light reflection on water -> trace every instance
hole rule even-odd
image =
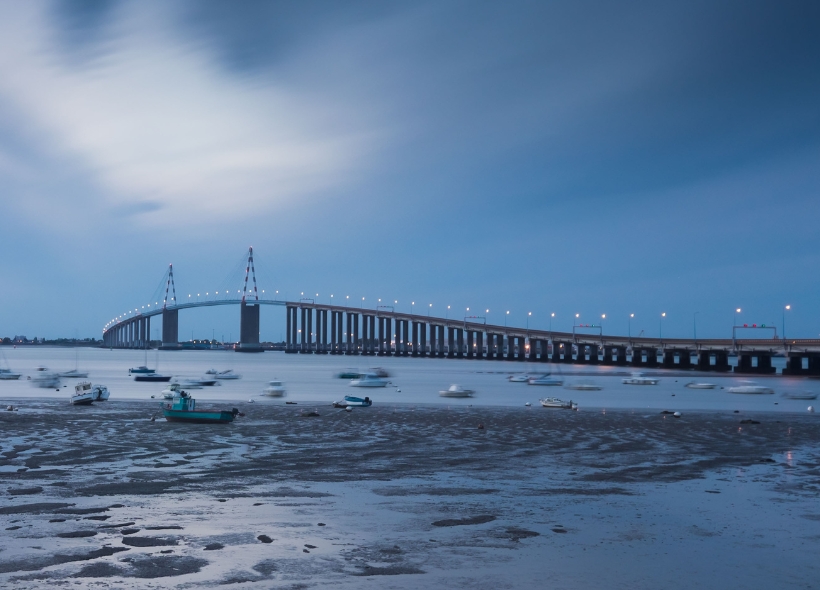
[[[222,382],[222,386],[191,391],[194,397],[201,400],[224,400],[281,404],[285,401],[328,403],[362,391],[348,386],[349,382],[333,377],[344,368],[366,369],[380,365],[391,373],[391,385],[383,389],[369,389],[366,394],[378,403],[523,406],[528,402],[539,410],[538,399],[553,396],[579,403],[581,409],[607,410],[629,408],[655,410],[722,410],[806,412],[808,402],[783,398],[778,395],[787,390],[817,390],[816,382],[800,378],[776,376],[756,378],[775,389],[776,395],[730,395],[723,389],[754,377],[704,373],[675,374],[657,371],[660,381],[657,386],[630,386],[621,383],[623,376],[631,372],[629,367],[577,366],[503,361],[284,354],[280,352],[248,354],[219,350],[215,351],[148,351],[147,364],[162,373],[187,378],[201,377],[208,369],[231,369],[243,376],[241,380]],[[136,383],[127,370],[147,362],[144,352],[129,350],[79,349],[79,368],[90,372],[90,381],[107,385],[113,399],[149,399],[168,386],[162,383]],[[42,347],[3,348],[10,367],[24,374],[20,381],[0,381],[0,398],[67,398],[75,380],[62,380],[65,387],[59,392],[34,388],[25,380],[40,365],[55,371],[64,371],[75,367],[75,349]],[[545,371],[564,378],[565,385],[578,381],[591,381],[603,386],[599,391],[568,390],[560,387],[541,387],[506,381],[511,373]],[[468,399],[442,399],[437,393],[455,383],[477,391],[476,397]],[[261,392],[271,379],[281,379],[288,390],[285,400],[261,397]],[[714,382],[719,387],[713,390],[688,389],[683,386],[693,380]]]

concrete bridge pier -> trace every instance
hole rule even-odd
[[[527,353],[527,342],[525,337],[517,337],[516,339],[518,348],[517,359],[519,361],[525,361]]]
[[[259,336],[260,328],[260,304],[249,304],[243,301],[240,306],[240,338],[238,351],[243,352],[262,352]]]
[[[451,327],[446,327],[447,335],[447,358],[455,358],[455,328]]]
[[[738,373],[755,374],[772,374],[777,371],[771,364],[771,354],[761,353],[740,353],[738,356],[738,364],[734,368],[734,372]],[[755,365],[755,360],[757,361]]]
[[[586,344],[576,344],[576,353],[574,361],[575,364],[586,364],[587,361],[586,356]]]
[[[468,329],[466,338],[467,344],[466,358],[471,359],[475,358],[474,341],[475,336],[475,332]]]
[[[604,345],[603,350],[603,354],[602,365],[612,365],[616,364],[614,357],[617,350],[616,347]]]
[[[820,375],[820,356],[816,353],[812,354],[808,353],[789,353],[787,359],[787,365],[783,370],[783,375],[809,375],[816,376]],[[806,359],[805,364],[803,359]]]
[[[476,340],[475,343],[475,359],[485,359],[484,344],[484,332],[478,331],[475,335]]]
[[[600,354],[599,350],[599,346],[595,344],[591,344],[589,347],[589,361],[588,359],[589,364],[593,364],[596,365],[600,363],[599,354]]]
[[[178,341],[178,310],[172,310],[164,309],[162,313],[162,340],[161,349],[177,349],[180,347]]]
[[[456,353],[457,358],[464,358],[464,330],[458,328],[457,332],[456,345],[457,346]]]
[[[518,339],[517,337],[507,336],[506,341],[507,339],[507,352],[506,356],[507,360],[515,360],[516,356],[516,352],[515,350]]]
[[[446,326],[442,325],[437,326],[438,334],[438,357],[443,358],[446,356],[446,349],[445,351],[446,343],[445,339],[446,337]]]

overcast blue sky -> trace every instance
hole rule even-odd
[[[253,244],[260,287],[293,298],[304,292],[361,301],[398,300],[401,309],[433,304],[433,314],[490,308],[489,321],[499,323],[508,309],[511,322],[545,328],[553,311],[555,329],[570,329],[575,312],[590,323],[606,313],[605,331],[626,334],[628,314],[634,313],[631,330],[657,336],[662,311],[665,335],[691,336],[696,311],[699,336],[729,337],[736,307],[743,323],[781,323],[784,304],[788,336],[820,337],[820,4],[813,2],[447,2],[97,2],[0,2],[0,229],[2,233],[0,335],[98,336],[108,319],[147,302],[172,261],[181,295],[217,288],[233,272],[247,247]],[[238,308],[182,312],[180,337],[237,334]],[[263,309],[262,339],[281,337],[284,311]]]

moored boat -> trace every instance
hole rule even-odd
[[[235,373],[230,369],[223,371],[214,374],[215,379],[226,380],[233,380],[240,379],[241,375]]]
[[[594,391],[601,390],[603,386],[601,386],[589,381],[581,381],[576,383],[567,385],[565,388],[570,390],[587,391]]]
[[[765,386],[759,385],[752,381],[741,381],[742,385],[731,387],[727,389],[727,393],[740,394],[772,394],[775,392],[770,388]]]
[[[159,374],[155,373],[149,374],[138,374],[134,377],[134,381],[141,382],[169,382],[172,377]]]
[[[565,401],[558,398],[552,397],[548,397],[539,400],[542,406],[546,408],[563,409],[568,409],[577,410],[579,406],[571,401]]]
[[[811,392],[805,391],[807,392],[783,392],[782,397],[786,399],[797,400],[816,400],[819,394]]]
[[[151,369],[144,365],[138,367],[129,369],[129,374],[153,374],[156,372],[155,369]]]
[[[267,387],[263,390],[262,395],[270,397],[281,397],[285,396],[286,391],[282,382],[278,380],[273,380],[269,382]]]
[[[372,400],[368,397],[361,398],[352,396],[345,396],[344,401],[345,399],[346,406],[357,407],[370,407],[372,404]]]
[[[640,373],[634,373],[631,377],[622,379],[622,384],[641,385],[656,385],[659,381],[659,379],[651,377],[646,376]]]
[[[43,388],[58,388],[60,384],[60,380],[58,375],[50,371],[44,367],[38,367],[34,376],[30,378],[33,386]]]
[[[0,380],[17,380],[21,377],[21,373],[16,373],[10,370],[11,369],[6,369],[0,368]]]
[[[364,375],[356,369],[348,368],[339,373],[337,377],[341,379],[358,379]]]
[[[91,405],[95,399],[95,394],[92,388],[92,384],[87,381],[83,381],[76,384],[72,395],[69,402],[73,405]]]
[[[563,380],[554,378],[547,374],[539,376],[535,377],[528,378],[528,384],[538,386],[559,386],[563,385]]]
[[[528,382],[529,378],[530,378],[529,375],[525,374],[514,374],[508,376],[508,381],[511,382]]]
[[[110,393],[106,386],[97,384],[93,384],[92,387],[92,391],[93,397],[95,402],[101,402],[106,401],[110,398]]]
[[[65,372],[58,373],[58,376],[64,378],[79,378],[83,379],[88,377],[88,372],[81,371],[77,369],[73,369]]]
[[[366,387],[370,388],[377,387],[386,387],[388,381],[372,373],[367,373],[357,379],[350,380],[350,386],[357,387]]]
[[[686,384],[685,383],[685,387],[691,389],[713,389],[717,386],[715,384],[703,382],[690,382]]]
[[[446,390],[440,390],[438,394],[442,397],[453,398],[467,398],[471,397],[475,394],[475,390],[466,389],[461,386],[457,384],[453,384]]]
[[[183,391],[178,391],[174,397],[172,403],[161,403],[161,407],[165,418],[169,422],[208,423],[228,423],[233,421],[239,410],[235,408],[229,411],[225,410],[197,410],[195,399]]]

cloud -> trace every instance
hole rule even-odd
[[[58,34],[43,5],[25,3],[0,6],[0,94],[22,117],[52,159],[74,162],[86,171],[110,214],[139,212],[144,222],[170,221],[177,224],[181,216],[189,223],[244,217],[251,211],[269,210],[349,181],[372,146],[377,134],[347,125],[346,106],[304,93],[286,82],[248,75],[234,76],[219,66],[208,48],[174,34],[161,7],[123,3],[110,16],[93,52],[86,47],[80,60],[60,46]],[[316,119],[336,121],[330,125],[316,125]]]

